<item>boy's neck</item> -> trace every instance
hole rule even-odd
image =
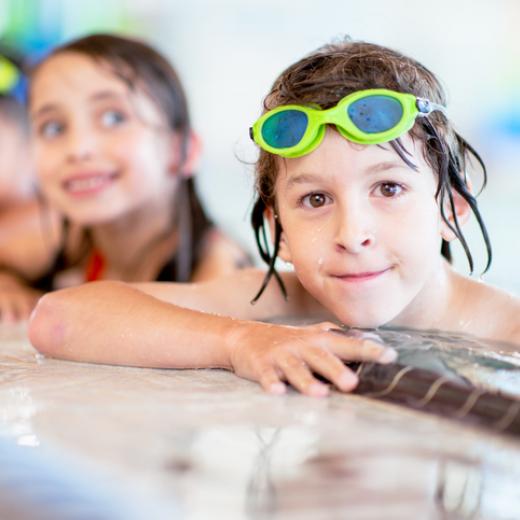
[[[439,266],[413,301],[396,317],[387,325],[426,330],[432,329],[445,330],[455,330],[454,326],[458,319],[456,310],[459,304],[457,300],[459,292],[457,288],[462,277],[456,273],[448,263],[442,259]]]

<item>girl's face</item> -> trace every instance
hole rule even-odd
[[[389,145],[357,145],[346,140],[333,130],[328,129],[321,145],[312,153],[296,159],[279,160],[279,172],[276,184],[276,197],[279,216],[283,230],[280,257],[293,264],[298,277],[305,288],[344,324],[360,327],[377,327],[393,320],[405,311],[425,303],[425,296],[439,282],[441,234],[444,227],[435,197],[437,179],[423,158],[422,145],[407,135],[402,137],[405,148],[413,155],[409,158],[418,166],[418,172],[408,167]]]
[[[167,128],[158,108],[142,89],[131,90],[109,67],[79,53],[67,52],[52,57],[39,68],[31,85],[30,108],[34,135],[36,168],[43,191],[53,205],[75,222],[89,224],[109,222],[162,200],[174,192],[176,179],[172,173],[178,150],[174,145],[178,142]]]

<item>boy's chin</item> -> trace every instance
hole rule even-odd
[[[388,312],[390,309],[375,309],[365,310],[358,309],[354,310],[350,310],[346,312],[343,310],[334,313],[336,317],[342,324],[353,328],[374,329],[382,326],[388,323],[394,319],[398,313],[394,312]]]

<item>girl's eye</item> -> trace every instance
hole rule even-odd
[[[397,183],[391,182],[384,182],[378,186],[378,190],[381,195],[386,198],[390,198],[400,196],[404,189],[403,186]]]
[[[51,120],[40,125],[38,134],[45,138],[51,139],[63,133],[65,125],[57,121]]]
[[[125,115],[121,111],[115,110],[108,110],[103,112],[101,116],[101,122],[103,126],[107,127],[111,127],[116,126],[120,124],[126,120]]]
[[[323,206],[329,202],[330,198],[326,195],[322,193],[312,193],[303,197],[301,200],[302,205],[309,208],[319,208]]]

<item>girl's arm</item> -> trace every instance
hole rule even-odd
[[[28,319],[39,298],[42,293],[33,289],[29,286],[18,276],[7,269],[0,267],[0,323],[22,321]]]
[[[60,241],[60,221],[56,214],[48,209],[42,208],[38,202],[36,202],[3,215],[0,219],[0,322],[13,322],[27,319],[42,293],[31,286],[32,282],[44,273],[51,264]]]
[[[162,301],[133,287],[117,282],[98,282],[47,294],[40,301],[30,322],[29,335],[34,346],[46,355],[77,361],[165,368],[197,368],[220,367],[232,370],[238,375],[258,382],[269,392],[284,393],[286,380],[302,392],[311,395],[325,395],[329,388],[314,377],[313,372],[320,374],[344,392],[355,388],[357,378],[340,360],[365,360],[387,362],[395,360],[395,351],[367,339],[356,339],[328,331],[336,326],[330,322],[306,327],[291,327],[237,319],[186,308]]]

